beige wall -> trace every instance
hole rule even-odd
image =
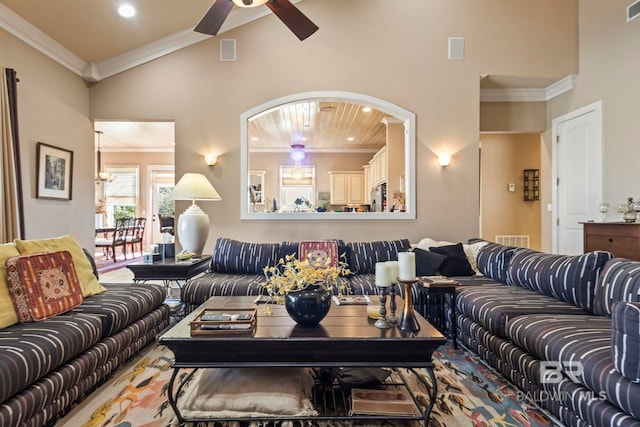
[[[214,219],[207,248],[211,248],[214,238],[221,235],[256,241],[323,237],[336,234],[347,240],[405,237],[415,240],[425,236],[460,241],[478,235],[478,204],[479,75],[485,73],[560,78],[577,71],[577,1],[516,2],[509,0],[492,0],[481,2],[437,0],[427,2],[371,0],[307,0],[300,6],[320,27],[320,31],[300,44],[273,15],[223,35],[237,40],[238,62],[219,62],[219,38],[210,39],[101,82],[91,88],[91,117],[97,119],[171,119],[176,121],[176,165],[178,175],[188,171],[204,172],[223,196],[223,202],[204,207]],[[391,101],[417,114],[417,219],[382,221],[240,221],[240,199],[239,114],[263,102],[290,94],[325,89],[358,92]],[[447,60],[447,38],[460,35],[466,38],[465,59],[460,61]],[[211,147],[221,153],[220,164],[210,171],[200,156]],[[444,150],[454,153],[452,164],[444,169],[437,166],[436,153]]]
[[[176,175],[189,171],[204,172],[220,192],[224,202],[204,204],[213,224],[207,248],[211,248],[215,237],[223,235],[255,241],[323,237],[336,234],[347,240],[407,237],[414,241],[424,236],[458,241],[478,235],[478,185],[479,75],[486,74],[560,78],[578,71],[577,0],[527,2],[508,0],[465,1],[461,0],[403,1],[367,0],[306,0],[300,6],[321,28],[316,34],[301,43],[272,15],[223,35],[238,40],[238,62],[219,62],[218,38],[212,38],[86,88],[81,79],[8,34],[0,30],[1,61],[4,66],[15,68],[21,80],[19,88],[20,129],[28,238],[45,237],[73,232],[85,246],[93,239],[93,134],[90,119],[146,120],[176,120]],[[358,92],[390,101],[414,112],[417,117],[417,220],[380,221],[240,221],[240,216],[239,117],[241,113],[266,101],[295,93],[327,89]],[[611,31],[596,20],[625,14],[617,10],[621,2],[580,1],[582,18],[587,19],[581,51],[585,56],[580,65],[586,81],[579,81],[579,97],[559,101],[552,111],[565,111],[572,103],[580,107],[588,100],[603,97],[617,106],[614,135],[622,136],[637,128],[637,121],[625,111],[633,112],[632,90],[622,90],[623,81],[602,85],[597,79],[610,71],[597,57],[601,54],[611,63],[629,67],[628,72],[615,67],[616,77],[630,77],[637,60],[629,26]],[[75,151],[73,200],[69,202],[36,200],[32,181],[35,174],[35,144],[38,140]],[[465,37],[465,60],[447,60],[447,37]],[[628,167],[631,161],[611,152],[607,159],[607,189],[611,190],[624,181],[610,166],[617,157]],[[615,54],[596,39],[601,36],[613,42],[627,40],[625,49]],[[201,156],[212,149],[221,153],[219,166],[209,169]],[[436,154],[442,151],[453,152],[453,163],[445,169],[437,165]],[[614,22],[618,28],[627,24]]]
[[[614,206],[628,197],[640,198],[640,188],[636,173],[640,157],[640,121],[638,117],[640,110],[640,81],[637,77],[640,69],[640,18],[627,23],[625,18],[626,8],[631,2],[624,0],[580,0],[579,20],[580,44],[580,71],[575,90],[551,101],[548,106],[548,130],[552,119],[600,100],[603,102],[604,174],[604,199]],[[544,227],[545,233],[544,239],[549,242],[548,247],[551,247],[551,227]],[[550,161],[551,142],[547,142],[546,148]],[[551,140],[551,135],[549,131],[545,135],[547,140]]]
[[[18,114],[25,215],[25,238],[46,238],[72,233],[84,247],[92,247],[94,239],[93,164],[92,159],[94,148],[92,125],[89,119],[89,91],[85,83],[77,76],[65,68],[29,47],[4,31],[0,29],[0,65],[16,70],[18,78]],[[35,199],[36,145],[38,141],[73,151],[72,200],[66,201]]]
[[[480,108],[480,132],[542,132],[547,129],[546,114],[546,102],[482,102]]]
[[[523,169],[541,169],[541,138],[539,134],[482,134],[481,139],[482,146],[481,167],[482,197],[481,201],[482,209],[482,238],[493,241],[496,235],[530,235],[530,247],[537,250],[541,250],[541,201],[523,201]],[[515,183],[515,192],[508,191],[509,183]]]

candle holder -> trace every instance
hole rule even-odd
[[[386,319],[386,293],[385,291],[386,287],[379,286],[380,310],[380,316],[373,325],[378,328],[383,329],[387,329],[392,326],[390,322]]]
[[[390,298],[389,306],[390,308],[390,313],[388,317],[387,318],[388,321],[393,324],[397,324],[399,320],[398,316],[396,314],[396,299],[395,301],[396,294],[395,283],[392,283],[391,287],[389,288]]]
[[[403,280],[399,279],[399,282],[403,284],[404,288],[404,305],[403,312],[397,327],[406,332],[416,332],[420,330],[420,328],[415,315],[413,307],[412,288],[413,284],[418,282],[418,279],[408,280]]]

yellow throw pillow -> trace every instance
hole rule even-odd
[[[7,282],[6,265],[5,267],[6,260],[12,257],[21,255],[14,242],[9,243],[0,244],[0,329],[2,329],[12,325],[18,323],[18,319],[9,291]]]
[[[80,245],[72,235],[67,235],[56,238],[33,240],[16,240],[15,243],[21,255],[48,252],[69,251],[72,257],[78,279],[81,285],[83,297],[86,297],[107,291],[98,281],[93,272],[91,264],[87,258]]]

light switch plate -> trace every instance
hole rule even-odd
[[[508,187],[508,191],[511,192],[515,192],[515,183],[509,183]]]

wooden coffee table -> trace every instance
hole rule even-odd
[[[272,315],[265,315],[261,305],[254,305],[255,297],[236,296],[232,297],[213,297],[160,337],[160,342],[172,350],[175,356],[174,371],[169,384],[168,399],[181,424],[202,421],[218,421],[211,418],[191,418],[183,416],[178,408],[177,401],[185,384],[198,368],[247,367],[372,367],[407,368],[414,372],[430,392],[430,401],[426,407],[418,405],[421,414],[410,416],[388,415],[358,415],[338,414],[326,415],[318,408],[320,415],[311,419],[341,419],[345,420],[364,419],[374,420],[405,419],[422,420],[425,427],[437,395],[437,384],[433,369],[432,354],[440,346],[446,342],[446,338],[420,315],[415,313],[421,329],[416,333],[406,333],[394,327],[384,330],[376,328],[366,314],[366,305],[333,305],[319,327],[311,328],[299,326],[290,318],[283,306],[272,305]],[[257,307],[257,326],[254,335],[240,335],[190,336],[190,321],[206,308],[220,308],[227,309]],[[192,368],[190,375],[181,375],[180,384],[175,388],[179,370],[183,368]],[[423,368],[431,380],[431,387],[414,369]],[[279,420],[302,420],[295,417],[278,417]],[[239,421],[257,420],[253,418],[235,419]],[[399,369],[397,371],[406,386],[406,382]]]

